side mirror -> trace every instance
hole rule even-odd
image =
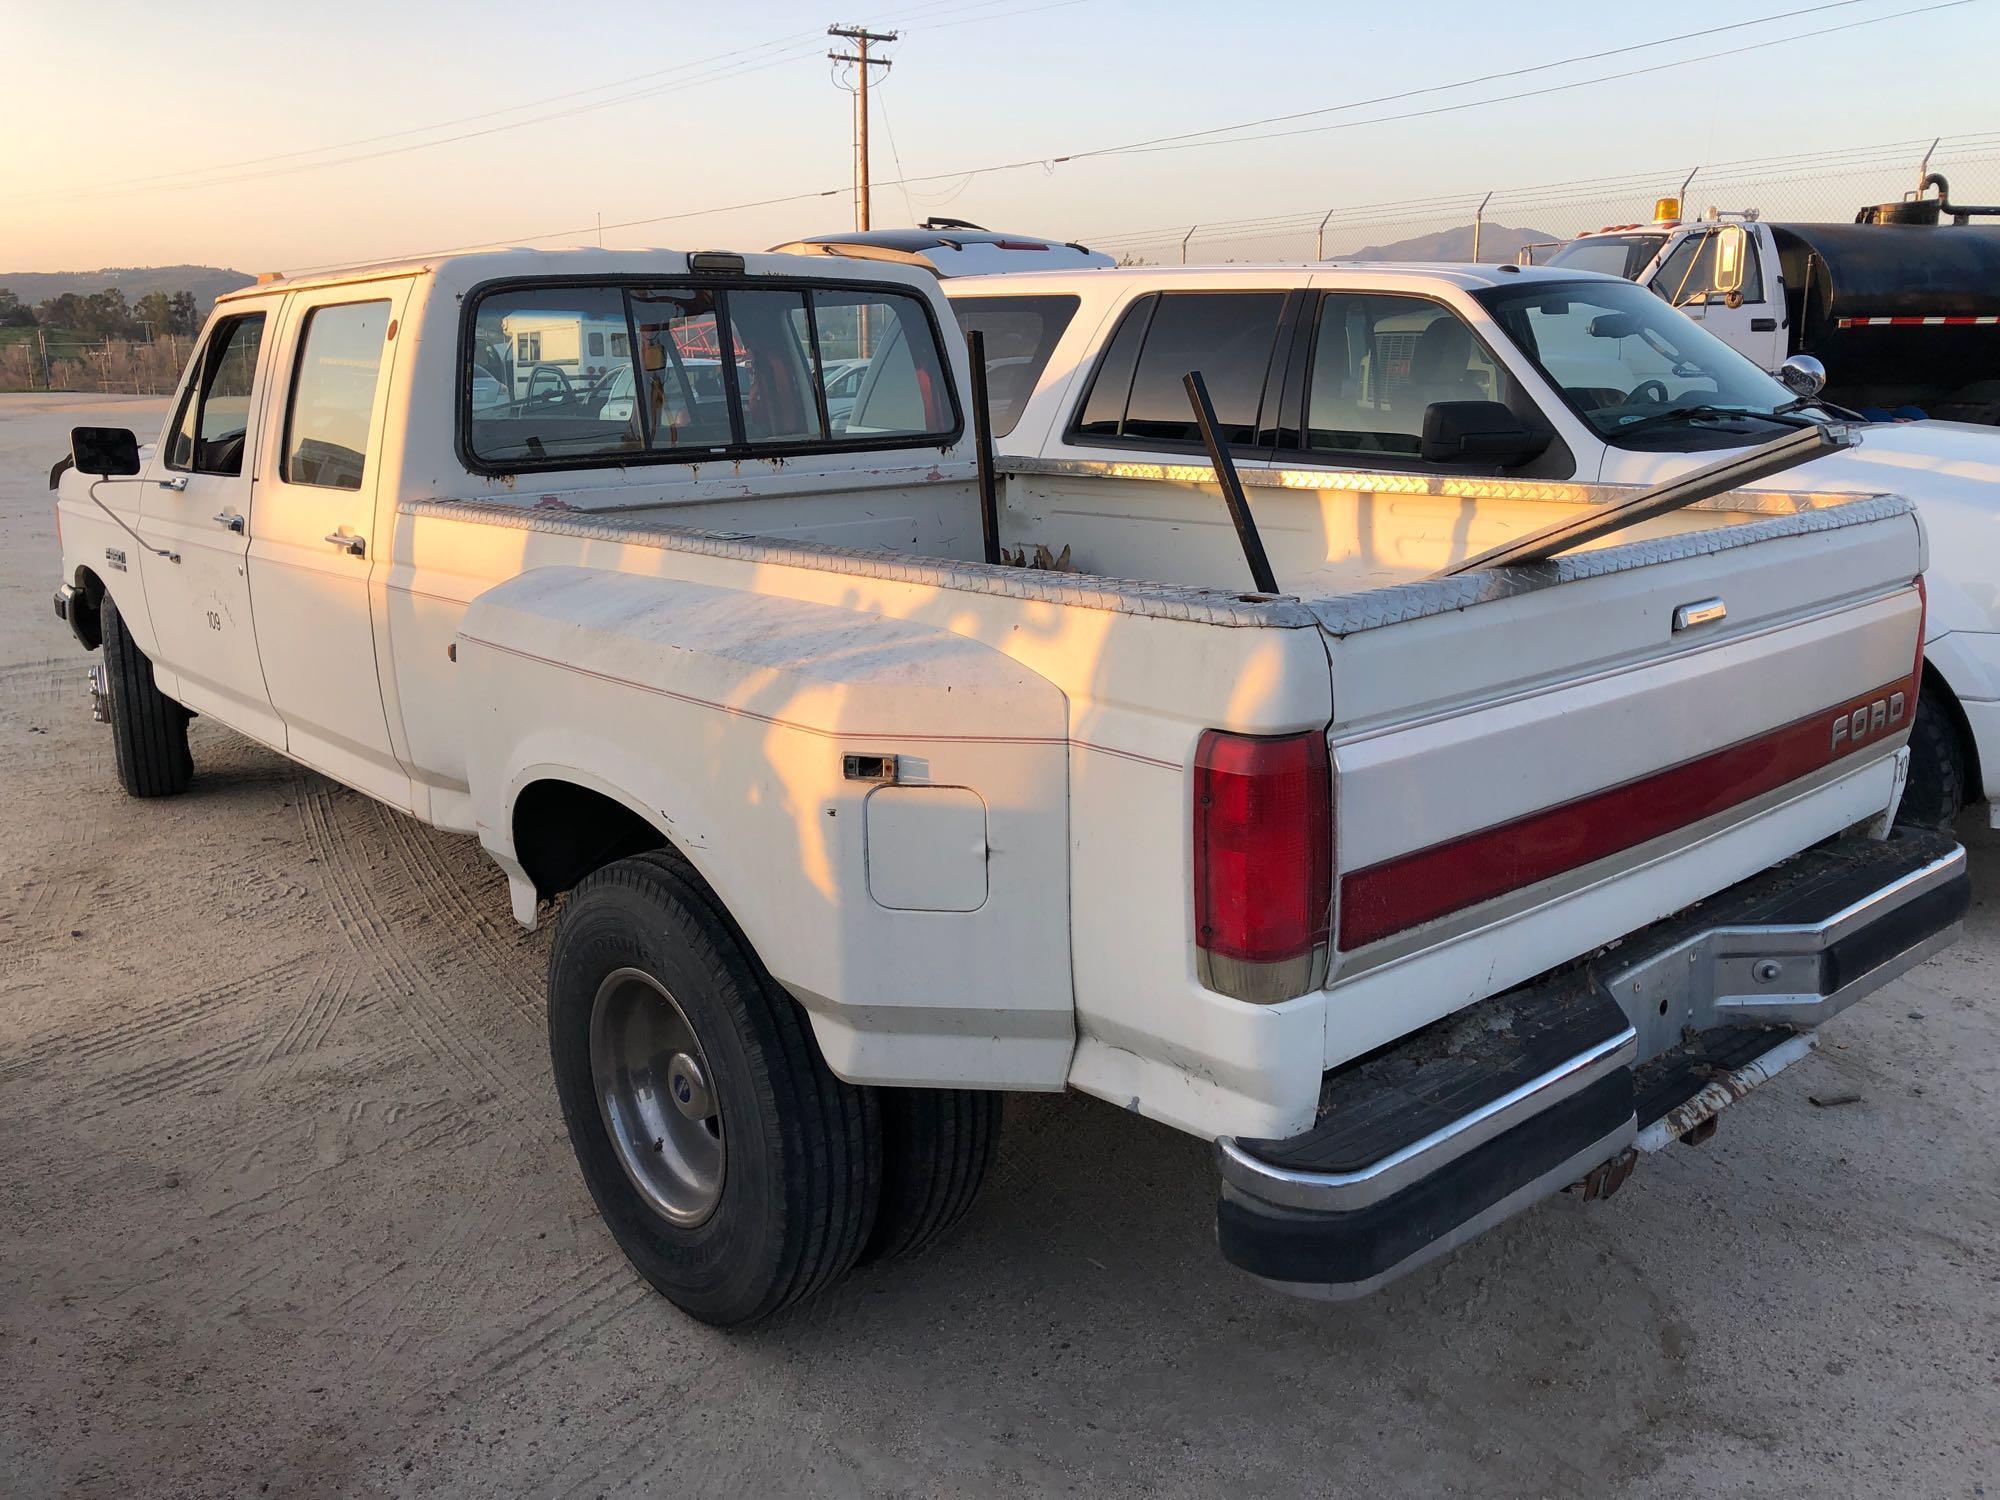
[[[1500,402],[1471,400],[1430,403],[1424,413],[1420,451],[1423,461],[1437,463],[1478,463],[1504,468],[1529,462],[1547,450],[1551,435],[1534,433],[1510,408]]]
[[[1713,290],[1727,298],[1740,295],[1743,289],[1747,260],[1747,232],[1741,224],[1723,224],[1716,232]]]
[[[1810,398],[1817,395],[1826,385],[1827,374],[1824,364],[1816,357],[1804,354],[1789,356],[1783,363],[1777,378],[1799,398]]]
[[[106,427],[76,427],[71,431],[71,450],[74,466],[79,472],[104,478],[135,475],[141,470],[137,439],[132,430]]]

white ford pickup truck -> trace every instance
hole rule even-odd
[[[64,568],[55,606],[88,649],[126,790],[157,797],[190,784],[188,716],[202,713],[432,825],[475,834],[507,874],[522,923],[556,905],[548,1012],[554,1079],[582,1172],[616,1240],[645,1277],[699,1319],[740,1324],[825,1285],[861,1258],[915,1250],[964,1215],[995,1152],[998,1091],[1076,1088],[1217,1143],[1222,1254],[1272,1284],[1333,1297],[1363,1293],[1570,1183],[1614,1187],[1641,1149],[1707,1130],[1719,1105],[1803,1052],[1819,1022],[1951,940],[1969,898],[1963,852],[1940,834],[1891,832],[1917,678],[1923,533],[1900,498],[1710,495],[1555,555],[1481,567],[1476,554],[1577,512],[1567,486],[1395,475],[1308,491],[1313,545],[1281,548],[1282,592],[1250,593],[1215,475],[992,469],[969,414],[967,348],[927,271],[810,257],[581,251],[472,254],[257,285],[219,301],[158,443],[82,428],[55,474]],[[1193,339],[1185,362],[1221,384],[1231,348]],[[867,371],[836,412],[825,391]]]

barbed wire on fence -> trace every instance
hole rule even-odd
[[[1512,260],[1526,230],[1533,239],[1562,240],[1603,225],[1646,220],[1657,197],[1676,195],[1687,178],[1685,212],[1692,217],[1708,207],[1761,210],[1767,217],[1850,221],[1861,206],[1896,199],[1916,189],[1921,162],[1951,178],[1953,197],[1963,202],[2000,199],[2000,132],[1937,138],[1925,137],[1707,164],[1692,163],[1542,184],[1436,194],[1230,219],[1217,218],[1141,230],[1080,235],[1079,239],[1128,263],[1356,258],[1384,246],[1482,225],[1481,260]],[[1438,258],[1466,259],[1470,247],[1461,245]]]

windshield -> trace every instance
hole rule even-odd
[[[1534,283],[1482,292],[1478,299],[1563,396],[1573,410],[1605,438],[1616,443],[1622,435],[1721,419],[1771,429],[1798,424],[1799,418],[1775,419],[1772,413],[1793,407],[1792,393],[1742,355],[1643,288],[1628,282],[1595,279],[1570,283]]]
[[[1635,278],[1660,250],[1666,239],[1665,233],[1643,233],[1617,236],[1601,235],[1575,240],[1559,249],[1544,264],[1554,267],[1607,274],[1630,280]]]

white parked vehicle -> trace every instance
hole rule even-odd
[[[1017,463],[986,488],[965,415],[966,355],[935,277],[919,268],[779,256],[510,250],[267,283],[220,299],[158,443],[82,428],[56,476],[64,569],[56,607],[88,648],[127,791],[156,797],[190,784],[188,714],[198,711],[423,821],[475,834],[505,872],[523,924],[558,904],[548,999],[554,1079],[583,1174],[616,1240],[651,1282],[700,1319],[742,1323],[824,1286],[860,1258],[917,1248],[965,1214],[995,1151],[998,1090],[1076,1088],[1219,1144],[1223,1254],[1276,1285],[1343,1297],[1379,1285],[1570,1182],[1615,1186],[1640,1148],[1664,1145],[1805,1048],[1817,1023],[1952,939],[1969,896],[1962,851],[1937,833],[1890,833],[1916,685],[1922,533],[1892,494],[1809,508],[1782,495],[1657,494],[1620,539],[1439,577],[1439,568],[1575,508],[1569,485],[1404,472],[1259,495],[1285,593],[1245,591],[1237,540],[1200,473]],[[481,405],[476,372],[522,310],[627,322],[630,404]],[[872,363],[846,428],[833,430],[818,389],[859,343]],[[1360,368],[1362,382],[1441,376],[1420,335],[1411,361]],[[1186,346],[1224,393],[1241,349],[1203,338]],[[1069,551],[1082,575],[991,560],[1045,542]],[[1470,450],[1489,439],[1476,412],[1444,412],[1440,428]],[[686,368],[695,347],[735,350],[712,388]],[[1119,421],[1160,416],[1135,389]]]
[[[1511,266],[1422,266],[1404,264],[1176,267],[952,280],[944,285],[963,326],[985,331],[996,429],[1006,455],[1035,460],[1179,460],[1202,451],[1173,385],[1175,370],[1198,359],[1209,371],[1242,468],[1277,475],[1335,470],[1535,481],[1546,495],[1594,505],[1630,487],[1658,484],[1827,415],[1650,292],[1589,271]],[[2000,598],[1989,580],[2000,571],[2000,438],[1989,428],[1929,421],[1865,427],[1860,443],[1794,471],[1784,483],[1831,494],[1901,493],[1919,507],[1931,540],[1924,691],[1915,727],[1905,820],[1947,827],[1966,802],[2000,799]],[[1498,402],[1475,458],[1434,456],[1423,424],[1436,400]],[[1319,518],[1274,495],[1267,528],[1294,527],[1308,560],[1321,545]]]
[[[932,217],[913,229],[896,228],[845,232],[810,237],[773,247],[779,253],[832,256],[926,266],[941,277],[979,276],[1012,272],[1107,268],[1117,264],[1112,256],[1077,243],[1024,234],[996,232],[962,220]]]
[[[1555,247],[1547,265],[1625,276],[1655,292],[1762,369],[1784,379],[1787,366],[1806,359],[1822,397],[1879,421],[1928,417],[1992,425],[2000,422],[2000,230],[1970,223],[1974,217],[2000,217],[2000,207],[1956,204],[1942,176],[1925,178],[1939,193],[1864,208],[1853,223],[1772,222],[1753,209],[1683,221],[1679,199],[1659,199],[1653,223],[1609,226]]]

